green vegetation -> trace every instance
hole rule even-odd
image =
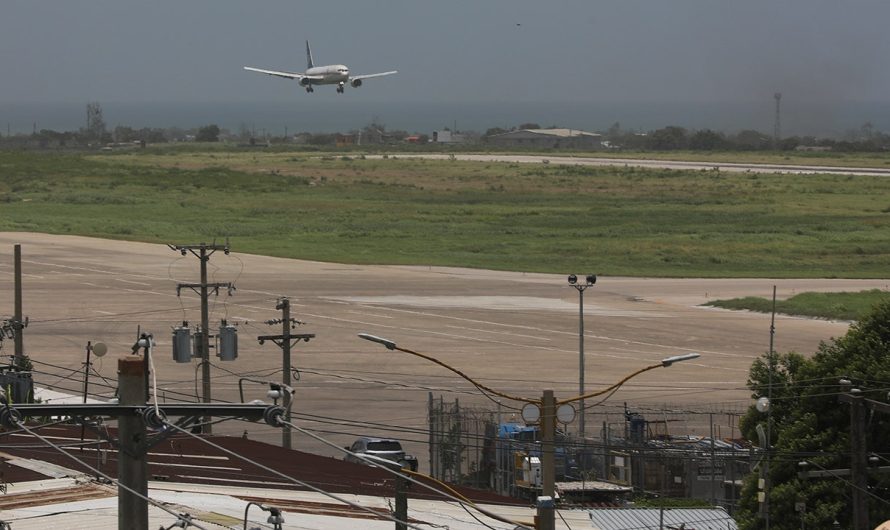
[[[884,277],[890,255],[890,179],[867,176],[729,174],[717,171],[651,170],[628,167],[586,167],[551,164],[514,164],[406,159],[392,154],[384,159],[367,159],[355,150],[331,153],[235,149],[222,146],[172,147],[97,154],[8,151],[0,153],[0,230],[72,234],[154,242],[213,240],[229,236],[236,252],[337,262],[442,265],[510,270],[560,272],[579,270],[612,275],[739,277]]]
[[[815,292],[801,293],[785,300],[776,300],[776,311],[783,314],[805,316],[841,320],[858,320],[871,311],[877,304],[890,301],[890,292],[875,289],[866,291],[854,292],[819,293]],[[768,313],[772,312],[772,301],[766,298],[754,297],[746,297],[737,299],[712,301],[704,305],[736,310],[748,310],[757,312]]]
[[[839,395],[851,389],[839,381],[846,378],[860,390],[859,396],[873,402],[886,402],[890,368],[890,302],[884,301],[852,326],[844,336],[822,343],[813,356],[791,352],[763,357],[752,363],[748,383],[755,399],[767,395],[770,381],[772,385],[770,413],[772,418],[770,480],[773,485],[770,494],[771,513],[776,515],[771,528],[778,530],[795,530],[799,528],[832,528],[833,521],[838,520],[842,528],[851,528],[853,509],[850,499],[851,485],[846,479],[828,477],[821,479],[803,479],[797,474],[804,469],[799,462],[809,462],[808,471],[849,469],[851,464],[851,405],[839,403]],[[863,442],[868,450],[878,452],[880,465],[886,465],[886,443],[890,436],[890,424],[885,413],[863,411]],[[751,473],[745,479],[738,510],[734,515],[743,530],[763,528],[757,499],[759,474]],[[869,517],[872,522],[890,519],[890,504],[879,500],[890,498],[890,474],[868,472]],[[740,422],[741,433],[749,440],[758,440],[757,425],[765,425],[768,415],[758,412],[752,405]],[[806,499],[807,509],[802,523],[794,505]]]

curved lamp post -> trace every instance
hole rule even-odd
[[[645,372],[658,368],[671,366],[675,363],[698,358],[700,354],[692,353],[665,358],[658,363],[637,370],[605,389],[580,395],[557,401],[552,390],[544,390],[541,398],[530,398],[510,395],[490,388],[474,380],[459,370],[433,357],[408,349],[399,347],[394,341],[365,333],[358,333],[359,338],[380,344],[390,350],[396,350],[416,356],[441,366],[465,379],[481,391],[515,401],[526,403],[523,409],[524,416],[529,413],[534,417],[536,408],[540,420],[542,451],[542,495],[537,499],[537,530],[553,530],[555,526],[555,511],[554,507],[555,489],[555,468],[554,447],[557,410],[560,410],[560,417],[571,403],[598,396],[614,391],[631,379]]]
[[[247,518],[249,509],[252,504],[264,511],[270,512],[270,516],[267,520],[268,523],[273,525],[274,530],[281,530],[282,526],[285,521],[279,508],[268,506],[255,502],[250,502],[245,506],[244,523],[244,530],[247,530],[248,519]]]

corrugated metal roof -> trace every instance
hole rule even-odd
[[[601,137],[602,135],[581,130],[575,129],[523,129],[503,133],[492,136],[496,138],[527,137],[539,137],[543,136],[547,137],[570,138],[586,137],[595,138]]]
[[[722,509],[717,508],[703,509],[666,509],[662,510],[657,508],[620,508],[616,509],[596,509],[588,510],[594,530],[658,530],[660,521],[663,516],[664,528],[679,528],[680,524],[685,524],[685,530],[738,530],[737,523]]]
[[[260,502],[268,506],[280,507],[285,518],[284,529],[319,530],[352,530],[356,528],[371,530],[391,530],[394,522],[384,517],[377,518],[323,495],[313,492],[176,483],[151,482],[149,486],[149,496],[175,513],[187,513],[206,529],[242,528],[247,502]],[[14,530],[45,530],[49,528],[63,528],[73,530],[112,530],[118,528],[116,494],[107,497],[81,500],[3,510],[2,520],[11,523]],[[439,501],[410,499],[408,504],[409,518],[420,527],[437,525],[455,530],[476,530],[483,525],[458,504]],[[581,510],[562,510],[556,520],[556,528],[560,530],[589,528],[588,512]],[[482,505],[488,510],[509,519],[531,522],[535,509],[523,506]],[[384,514],[389,513],[392,507],[390,498],[347,494],[340,494],[341,497]],[[19,493],[71,486],[71,479],[16,484]],[[175,516],[149,505],[149,528],[166,527],[175,522]],[[269,514],[253,506],[248,512],[249,526],[271,527],[266,522]],[[514,525],[491,520],[477,512],[472,513],[496,530],[512,530]],[[102,486],[112,491],[114,487]]]

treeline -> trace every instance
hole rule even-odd
[[[858,131],[849,131],[843,139],[819,138],[812,136],[795,136],[783,137],[777,140],[772,136],[755,130],[743,130],[733,134],[727,134],[709,129],[691,131],[682,127],[670,126],[644,133],[620,130],[620,126],[614,126],[604,133],[609,145],[634,150],[668,151],[673,150],[717,151],[755,151],[773,149],[785,151],[800,150],[862,151],[869,152],[890,150],[890,134],[874,130],[870,124],[866,124]]]
[[[728,134],[710,129],[692,130],[678,126],[669,126],[654,130],[644,131],[623,129],[617,121],[607,130],[598,132],[603,135],[603,147],[611,149],[622,149],[638,151],[661,151],[682,150],[705,151],[750,151],[773,150],[852,151],[873,152],[890,150],[890,134],[878,131],[869,121],[857,130],[847,131],[842,138],[820,138],[813,136],[797,136],[783,137],[777,140],[771,135],[755,130],[743,130],[732,134]],[[509,129],[497,128],[488,129],[482,137],[483,141],[492,136],[512,131],[526,129],[542,129],[537,123],[525,123]],[[559,128],[553,126],[544,128]]]

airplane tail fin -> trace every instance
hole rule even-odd
[[[310,47],[309,41],[307,39],[306,44],[306,51],[307,65],[307,69],[309,68],[313,68],[314,66],[313,60]]]

